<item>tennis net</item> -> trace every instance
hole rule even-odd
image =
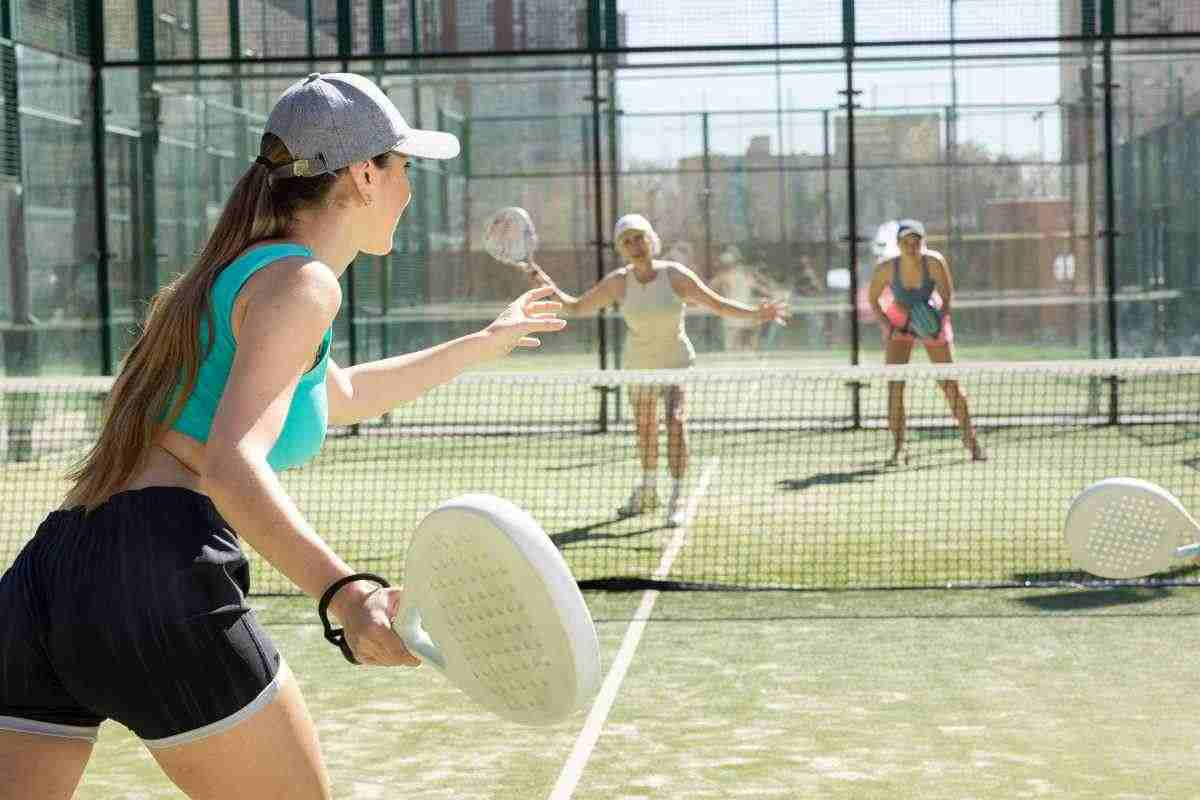
[[[468,491],[504,495],[532,512],[555,540],[582,585],[624,587],[651,584],[788,589],[1021,585],[1088,580],[1071,566],[1061,537],[1065,512],[1073,495],[1094,480],[1123,474],[1160,483],[1193,509],[1200,507],[1200,358],[1102,361],[818,368],[760,368],[643,372],[471,373],[380,419],[331,432],[323,453],[311,465],[282,475],[286,487],[323,536],[354,566],[399,579],[409,531],[440,500]],[[110,378],[0,379],[0,563],[7,564],[66,490],[61,475],[95,438]],[[667,526],[669,432],[661,426],[656,491],[660,507],[625,519],[616,513],[644,472],[637,460],[631,396],[655,396],[660,422],[672,387],[682,387],[687,424],[688,463],[682,488],[683,527]],[[889,427],[889,383],[904,381],[908,462],[888,466],[894,443]],[[960,386],[988,460],[973,462],[943,389]],[[253,587],[258,594],[287,594],[295,590],[287,580],[254,556]],[[1197,570],[1185,568],[1154,580],[1199,583]]]

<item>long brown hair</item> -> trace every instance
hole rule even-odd
[[[104,501],[135,473],[156,437],[175,422],[194,387],[200,363],[207,352],[201,352],[199,333],[202,319],[212,331],[211,289],[225,267],[256,242],[287,236],[297,211],[329,203],[331,191],[344,171],[307,178],[271,179],[269,167],[255,162],[239,179],[201,253],[191,268],[159,289],[152,299],[137,341],[125,356],[105,405],[101,434],[88,453],[66,476],[75,483],[66,496],[66,505],[83,505],[90,510]],[[260,157],[277,166],[294,160],[281,139],[266,132],[260,144]],[[378,167],[385,167],[390,153],[374,158]]]

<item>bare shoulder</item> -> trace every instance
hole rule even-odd
[[[672,278],[686,278],[695,281],[699,280],[697,274],[689,267],[679,262],[674,261],[654,260],[655,267],[667,271]]]
[[[270,265],[262,271],[269,274],[277,289],[324,298],[341,300],[341,287],[333,269],[319,260],[306,257],[288,257]]]
[[[924,257],[928,258],[930,262],[943,268],[947,267],[947,260],[943,254],[939,251],[933,250],[926,250],[923,254]]]
[[[938,279],[947,279],[950,274],[950,268],[946,259],[939,251],[929,251],[924,254],[928,259],[927,263],[931,277]]]
[[[599,282],[597,286],[610,300],[623,301],[625,295],[626,279],[629,272],[629,266],[623,266],[607,273]]]
[[[612,270],[606,274],[602,280],[608,282],[623,282],[625,279],[629,271],[628,265]]]
[[[284,299],[287,305],[305,314],[321,318],[326,324],[336,316],[342,300],[342,291],[334,271],[325,263],[307,256],[288,256],[270,263],[254,274],[247,282],[238,299],[244,309]]]

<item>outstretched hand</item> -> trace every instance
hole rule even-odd
[[[760,304],[758,311],[759,319],[763,322],[773,322],[781,326],[786,326],[789,314],[788,303],[785,299],[777,301],[765,302]]]
[[[529,348],[539,347],[542,341],[533,334],[560,331],[567,325],[566,321],[556,315],[562,308],[562,302],[545,299],[555,294],[556,288],[552,284],[539,286],[524,293],[514,301],[484,331],[497,344],[497,355],[506,355],[516,347]]]

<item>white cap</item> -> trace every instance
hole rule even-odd
[[[661,250],[661,241],[650,222],[644,216],[635,213],[624,215],[618,219],[614,228],[613,241],[615,247],[623,234],[631,230],[641,231],[651,240],[651,255],[658,255]]]

